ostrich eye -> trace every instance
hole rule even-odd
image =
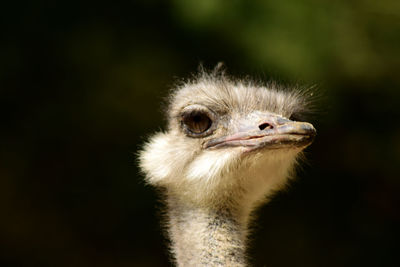
[[[182,122],[184,127],[188,132],[191,135],[199,135],[204,133],[210,128],[212,124],[212,120],[210,118],[206,113],[202,111],[198,111],[194,110],[187,113],[184,113],[182,117]]]

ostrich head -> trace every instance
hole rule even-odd
[[[230,206],[234,209],[251,209],[264,200],[273,192],[282,187],[290,176],[294,165],[302,150],[312,142],[316,132],[313,126],[306,122],[300,122],[296,120],[307,110],[307,100],[304,94],[298,91],[282,91],[276,84],[270,84],[266,87],[256,85],[248,81],[231,80],[223,72],[209,74],[202,72],[197,78],[178,87],[171,95],[168,111],[168,131],[155,134],[145,146],[140,158],[140,163],[150,184],[165,188],[172,194],[177,196],[183,200],[207,206]]]
[[[246,81],[233,80],[220,72],[209,74],[202,72],[197,78],[182,84],[171,94],[168,111],[168,131],[156,133],[146,144],[140,154],[140,165],[145,174],[148,183],[164,190],[167,204],[167,222],[173,255],[178,266],[246,266],[245,251],[249,219],[252,211],[286,183],[297,160],[303,149],[311,143],[316,132],[311,124],[297,120],[306,109],[307,101],[303,94],[298,91],[282,91],[274,83],[265,87]]]

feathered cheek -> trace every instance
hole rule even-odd
[[[162,186],[170,183],[172,179],[177,179],[183,171],[186,164],[187,164],[185,160],[187,157],[179,147],[171,146],[171,140],[164,133],[156,134],[145,147],[140,158],[140,165],[146,174],[146,179],[150,184]]]
[[[214,150],[216,151],[205,151],[194,160],[189,166],[186,171],[186,176],[188,180],[195,181],[203,180],[206,182],[210,182],[214,178],[222,177],[225,174],[230,172],[235,164],[237,160],[237,153],[232,152],[222,151]]]

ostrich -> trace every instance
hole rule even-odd
[[[303,149],[311,144],[316,133],[314,127],[309,123],[294,119],[306,111],[308,102],[304,92],[281,90],[278,85],[270,84],[265,87],[246,80],[236,80],[229,77],[221,70],[217,68],[211,73],[203,71],[191,80],[182,83],[172,93],[169,100],[167,132],[155,133],[144,146],[139,156],[139,163],[148,183],[160,189],[164,193],[167,210],[166,220],[172,255],[177,266],[247,266],[246,250],[248,230],[252,212],[286,184]]]

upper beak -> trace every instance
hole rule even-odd
[[[251,150],[259,148],[269,148],[298,147],[305,147],[311,144],[317,132],[311,123],[292,121],[278,115],[267,113],[256,112],[239,123],[239,125],[234,132],[230,135],[212,139],[206,142],[203,147],[208,148],[237,147],[239,146],[251,148]]]

